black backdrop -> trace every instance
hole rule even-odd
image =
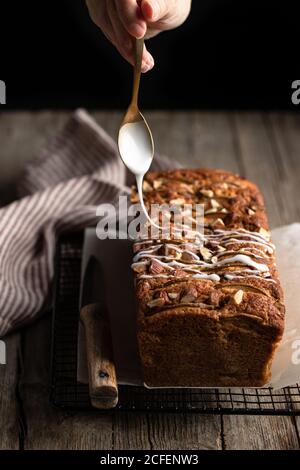
[[[193,0],[192,14],[187,22],[179,29],[163,34],[149,42],[148,46],[156,60],[156,68],[142,79],[142,100],[143,108],[296,108],[291,103],[291,82],[300,77],[299,46],[299,8],[294,1],[244,0]],[[127,105],[130,89],[131,69],[91,22],[86,9],[84,0],[1,0],[0,41],[1,46],[0,77],[7,84],[7,108],[73,108],[79,106],[99,108],[123,108]]]

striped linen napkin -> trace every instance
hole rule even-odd
[[[100,203],[115,203],[120,195],[129,193],[129,186],[133,181],[120,160],[116,144],[100,126],[83,110],[77,110],[55,138],[50,141],[35,160],[26,167],[20,189],[22,198],[0,209],[0,337],[13,330],[33,320],[51,306],[52,283],[54,272],[54,253],[57,236],[63,232],[75,231],[97,223],[96,208]],[[155,156],[153,170],[170,168],[170,162],[167,158]],[[172,159],[172,169],[177,166]]]

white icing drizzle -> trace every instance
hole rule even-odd
[[[262,277],[258,275],[250,274],[246,276],[240,275],[236,275],[226,274],[224,275],[225,279],[230,280],[239,279],[243,279],[248,280],[246,279],[250,277],[253,278],[264,279],[265,281],[272,282],[276,283],[277,282],[273,279],[269,278],[262,278]]]
[[[255,268],[256,269],[261,272],[266,272],[269,270],[267,265],[255,262],[250,256],[242,254],[237,254],[237,255],[221,260],[216,263],[214,263],[218,266],[226,264],[235,263],[235,262],[242,263]]]
[[[222,276],[229,280],[236,278],[253,277],[275,282],[270,277],[268,263],[258,262],[264,260],[268,261],[273,258],[274,249],[274,245],[263,236],[256,232],[249,232],[244,229],[230,230],[232,231],[218,229],[213,232],[201,236],[199,241],[194,243],[188,242],[177,244],[171,242],[164,245],[160,242],[152,240],[147,240],[147,244],[151,242],[151,246],[135,254],[133,260],[132,269],[149,265],[153,260],[168,271],[166,273],[138,274],[138,278],[149,278],[158,277],[167,278],[171,276],[173,271],[177,268],[182,270],[193,278],[200,279],[209,279],[214,281],[218,281],[222,278],[217,273],[209,273],[203,272],[203,269],[216,270],[223,267],[237,263],[245,266],[245,268],[240,267],[241,270],[233,272],[222,272]],[[213,253],[212,260],[206,261],[202,260],[195,251],[199,252],[200,247],[207,244],[209,242],[221,246],[224,248],[228,245],[233,244],[249,245],[237,251],[228,250],[226,249],[220,252]],[[189,254],[192,259],[189,263],[182,260],[176,260],[182,252]],[[163,246],[166,254],[158,256],[157,252]],[[139,241],[136,243],[145,243]]]
[[[219,280],[220,282],[220,276],[216,274],[212,274],[198,273],[192,276],[195,279],[207,279],[218,282]]]
[[[238,244],[244,244],[249,243],[265,247],[266,251],[270,254],[273,254],[274,252],[274,245],[270,243],[268,244],[260,242],[253,240],[240,239],[234,238],[232,238],[227,241],[223,241],[223,246],[227,246],[226,245],[235,243]]]

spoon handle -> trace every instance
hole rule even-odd
[[[135,57],[134,76],[133,87],[132,100],[131,105],[136,107],[137,109],[138,107],[138,99],[139,89],[141,74],[142,59],[144,44],[144,38],[140,38],[142,39],[136,39],[135,44],[135,49],[134,53]]]

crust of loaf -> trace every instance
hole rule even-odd
[[[137,320],[138,341],[145,384],[151,387],[173,387],[177,386],[194,387],[215,387],[238,386],[257,387],[265,385],[270,378],[270,370],[273,357],[284,330],[284,312],[283,295],[276,268],[274,257],[270,257],[269,269],[270,279],[247,276],[230,280],[221,277],[219,281],[186,277],[179,272],[163,278],[152,277],[140,279],[136,274]],[[169,203],[173,200],[182,200],[186,203],[206,203],[205,214],[212,198],[202,195],[213,191],[213,198],[227,211],[205,215],[205,223],[213,233],[216,220],[221,220],[225,230],[243,229],[258,233],[269,230],[263,198],[256,185],[237,175],[221,170],[201,169],[197,170],[178,170],[147,174],[144,196],[146,204]],[[236,253],[241,247],[233,240],[229,249]],[[242,301],[238,304],[235,299],[236,293],[242,290]],[[154,299],[163,299],[157,306],[149,307]],[[240,267],[236,264],[226,269],[234,272]],[[139,252],[144,246],[137,243],[134,251]],[[137,198],[134,190],[132,200]]]

